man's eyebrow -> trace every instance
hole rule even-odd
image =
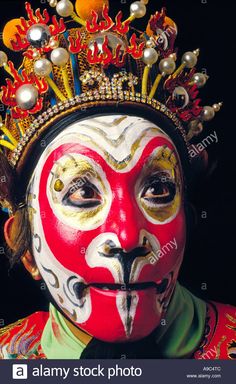
[[[75,166],[78,166],[78,163],[74,156],[71,154],[66,154],[65,157],[67,157],[71,160],[73,161]]]

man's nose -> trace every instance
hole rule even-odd
[[[121,248],[128,252],[143,244],[139,244],[139,238],[141,229],[145,229],[145,219],[142,213],[134,196],[133,196],[127,191],[125,194],[122,190],[122,197],[120,190],[120,195],[116,196],[113,201],[110,212],[109,219],[111,231],[117,235],[121,244]],[[109,229],[107,227],[106,231]]]

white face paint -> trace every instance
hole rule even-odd
[[[181,169],[178,164],[178,155],[172,142],[164,132],[154,124],[140,117],[119,115],[109,115],[87,119],[75,123],[66,128],[46,147],[39,160],[30,184],[29,195],[33,244],[33,252],[40,271],[54,299],[65,314],[79,327],[96,337],[108,341],[119,341],[132,340],[146,336],[158,325],[163,311],[169,300],[175,284],[178,270],[182,260],[185,238],[185,225],[182,201]],[[156,257],[164,245],[176,238],[178,248],[172,250],[162,259]],[[154,263],[150,262],[151,258],[159,261]]]

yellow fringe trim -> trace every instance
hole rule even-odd
[[[66,98],[62,93],[53,80],[48,76],[47,75],[46,79],[49,85],[52,89],[56,95],[61,101],[65,101],[66,99]]]
[[[182,63],[171,76],[173,78],[177,77],[182,71],[185,67],[187,65],[184,63]]]
[[[128,21],[132,22],[133,21],[137,18],[133,15],[130,15],[129,18],[128,18],[123,22],[126,23]]]
[[[61,69],[62,71],[64,84],[68,98],[73,98],[73,94],[70,86],[69,81],[68,75],[66,67],[62,67]]]
[[[8,65],[6,63],[3,67],[6,72],[11,76],[14,78],[14,77]]]
[[[0,145],[5,147],[13,151],[16,147],[12,144],[5,140],[0,140]]]
[[[18,143],[16,139],[12,136],[11,132],[4,126],[3,126],[0,128],[2,132],[6,135],[14,146],[17,147]]]
[[[155,94],[160,82],[162,78],[162,74],[158,74],[152,87],[151,91],[149,95],[150,98],[153,98]]]
[[[21,121],[17,120],[17,126],[19,129],[22,136],[26,135],[25,134],[25,131],[22,125]]]
[[[145,96],[147,95],[147,90],[148,78],[150,70],[150,67],[148,66],[147,65],[144,69],[143,77],[142,82],[142,95],[146,95]]]
[[[73,12],[71,16],[74,21],[82,25],[82,26],[86,26],[86,21],[82,19],[74,12]]]

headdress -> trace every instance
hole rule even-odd
[[[12,20],[6,24],[3,33],[3,40],[6,46],[22,55],[23,60],[19,68],[9,61],[6,52],[0,51],[0,61],[1,71],[5,70],[7,77],[0,94],[2,102],[6,107],[6,117],[0,121],[0,146],[2,154],[11,168],[19,175],[31,161],[31,153],[44,134],[52,132],[63,118],[87,111],[91,113],[99,108],[124,110],[128,107],[148,113],[155,113],[169,123],[175,133],[183,143],[187,154],[192,139],[202,132],[204,123],[212,119],[221,106],[221,103],[203,107],[199,98],[199,89],[205,85],[208,77],[203,73],[197,72],[196,67],[199,53],[198,49],[184,53],[180,59],[174,46],[177,33],[177,26],[166,14],[165,8],[152,15],[145,31],[137,31],[131,27],[134,19],[145,17],[148,0],[134,1],[130,7],[130,17],[125,20],[120,10],[115,19],[110,18],[108,1],[102,0],[77,0],[75,4],[68,0],[49,0],[49,5],[55,10],[57,15],[50,16],[48,10],[33,10],[29,2],[25,3],[27,17]],[[2,204],[8,207],[7,196],[2,196]]]

